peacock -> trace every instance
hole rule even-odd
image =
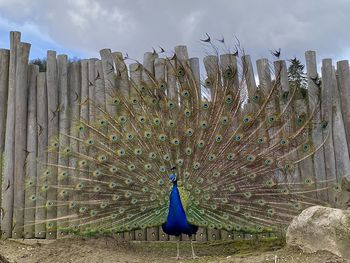
[[[312,121],[317,112],[318,98],[297,87],[291,87],[289,91],[282,90],[281,78],[283,67],[276,68],[273,80],[263,82],[253,88],[249,87],[249,77],[254,78],[247,65],[246,56],[242,56],[242,73],[237,63],[238,54],[214,55],[205,58],[204,65],[208,76],[200,78],[198,61],[177,54],[159,60],[157,52],[147,53],[152,61],[163,62],[158,68],[136,62],[127,67],[125,61],[130,58],[116,52],[113,57],[108,78],[102,74],[97,74],[95,81],[89,84],[97,90],[105,89],[103,97],[87,98],[78,93],[70,99],[70,104],[86,108],[84,113],[67,108],[71,125],[68,132],[59,134],[50,140],[47,154],[58,156],[58,162],[48,162],[38,182],[37,195],[31,199],[45,200],[39,208],[58,211],[57,215],[34,224],[46,224],[46,231],[55,231],[84,234],[95,233],[119,233],[152,227],[161,227],[165,233],[179,238],[183,233],[191,238],[192,258],[196,258],[191,237],[195,235],[199,227],[231,231],[241,231],[250,233],[273,232],[285,227],[297,213],[306,207],[322,202],[317,196],[318,192],[327,188],[326,182],[316,181],[311,177],[300,179],[298,164],[312,156],[322,145],[313,145],[311,137],[312,130],[326,133],[327,125]],[[57,193],[57,200],[44,199],[49,192]],[[177,242],[177,258],[179,258],[179,242]],[[57,183],[49,178],[57,176]],[[306,100],[308,106],[301,107]],[[266,69],[271,70],[268,64]]]

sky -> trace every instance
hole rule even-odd
[[[174,47],[179,44],[188,46],[190,56],[202,56],[213,51],[208,45],[200,41],[209,34],[214,45],[223,53],[228,50],[233,50],[238,39],[244,49],[254,60],[265,57],[272,59],[271,50],[281,48],[281,59],[290,59],[295,57],[303,59],[305,50],[316,50],[318,62],[325,58],[331,58],[335,61],[350,58],[350,0],[295,0],[291,1],[281,0],[175,0],[65,0],[0,0],[0,48],[9,48],[9,31],[22,31],[22,41],[32,43],[30,58],[44,58],[47,50],[56,50],[58,54],[68,54],[71,58],[75,57],[84,58],[99,57],[99,50],[105,48],[128,53],[130,57],[142,61],[143,53],[161,47],[166,50],[166,55],[170,56]],[[225,39],[224,45],[215,39]]]

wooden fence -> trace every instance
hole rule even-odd
[[[128,74],[137,85],[142,80],[147,82],[149,77],[138,69],[137,63],[130,64],[127,71],[120,52],[113,52],[109,49],[100,50],[101,59],[92,58],[70,63],[66,55],[56,55],[56,51],[47,51],[47,72],[39,72],[39,67],[29,63],[30,44],[21,42],[19,32],[10,32],[10,50],[0,48],[0,171],[2,171],[1,229],[3,238],[57,238],[57,231],[46,231],[45,224],[30,225],[24,223],[48,219],[67,214],[66,208],[52,209],[45,209],[45,200],[57,200],[58,196],[54,191],[47,192],[47,196],[35,200],[36,180],[45,169],[45,162],[65,164],[58,154],[47,153],[49,138],[61,132],[70,131],[69,109],[74,116],[80,116],[91,121],[94,116],[93,107],[89,107],[89,99],[103,105],[111,112],[107,90],[117,87],[119,91],[128,94]],[[350,79],[349,62],[345,60],[337,62],[335,67],[331,59],[323,59],[321,74],[317,73],[316,52],[307,50],[305,54],[308,82],[308,95],[313,96],[320,96],[321,100],[315,122],[327,121],[330,131],[330,137],[314,157],[300,164],[296,172],[301,180],[310,176],[318,180],[330,180],[339,181],[341,177],[350,171],[349,151],[350,147]],[[186,46],[179,46],[175,48],[176,58],[167,60],[151,52],[145,53],[143,66],[159,80],[167,80],[169,86],[176,87],[174,73],[175,60],[188,60],[199,82],[200,70],[198,58],[188,58]],[[264,58],[256,61],[259,84],[257,86],[250,56],[245,54],[242,59],[243,76],[249,93],[254,92],[258,87],[262,88],[272,82],[274,77],[268,60]],[[145,230],[139,230],[121,234],[119,237],[130,240],[170,240],[158,227]],[[212,72],[212,66],[230,64],[239,69],[237,58],[231,54],[224,54],[218,59],[216,55],[203,58],[208,77]],[[290,88],[288,83],[286,62],[282,60],[273,61],[274,72],[280,72],[280,92],[288,92]],[[234,237],[226,231],[199,229],[196,239],[203,241]],[[308,107],[308,99],[296,99],[293,103],[295,112],[305,112]],[[317,145],[325,139],[323,132],[315,131],[312,135],[313,140]],[[325,193],[320,197],[335,204],[334,194],[330,191]],[[50,177],[48,184],[57,184],[57,170]],[[322,88],[318,87],[313,79],[322,75]],[[168,96],[175,97],[176,91],[169,89]],[[87,102],[82,104],[76,102],[78,97]],[[119,71],[119,79],[115,78],[115,71]],[[237,76],[236,83],[240,81]]]

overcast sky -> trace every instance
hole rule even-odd
[[[264,57],[272,58],[268,50],[282,48],[282,58],[287,59],[294,57],[303,58],[305,50],[316,50],[318,60],[329,57],[337,60],[350,58],[350,0],[295,0],[291,1],[271,0],[203,0],[199,1],[181,0],[96,0],[0,0],[0,48],[9,48],[9,31],[13,30],[22,31],[22,40],[32,44],[31,58],[44,57],[48,49],[82,58],[96,57],[100,49],[108,47],[115,51],[127,52],[133,58],[142,60],[143,53],[159,46],[171,52],[176,44],[186,44],[189,48],[190,56],[201,56],[209,49],[198,39],[205,38],[206,31],[214,40],[224,37],[227,48],[233,49],[235,36],[239,39],[246,52],[255,60]],[[223,48],[222,43],[213,41],[219,48]]]

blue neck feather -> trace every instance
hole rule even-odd
[[[170,198],[169,209],[166,223],[162,227],[164,232],[168,234],[177,236],[183,233],[189,235],[196,233],[198,227],[192,225],[187,222],[186,214],[182,205],[180,196],[176,181],[174,181],[172,190],[170,194]]]

